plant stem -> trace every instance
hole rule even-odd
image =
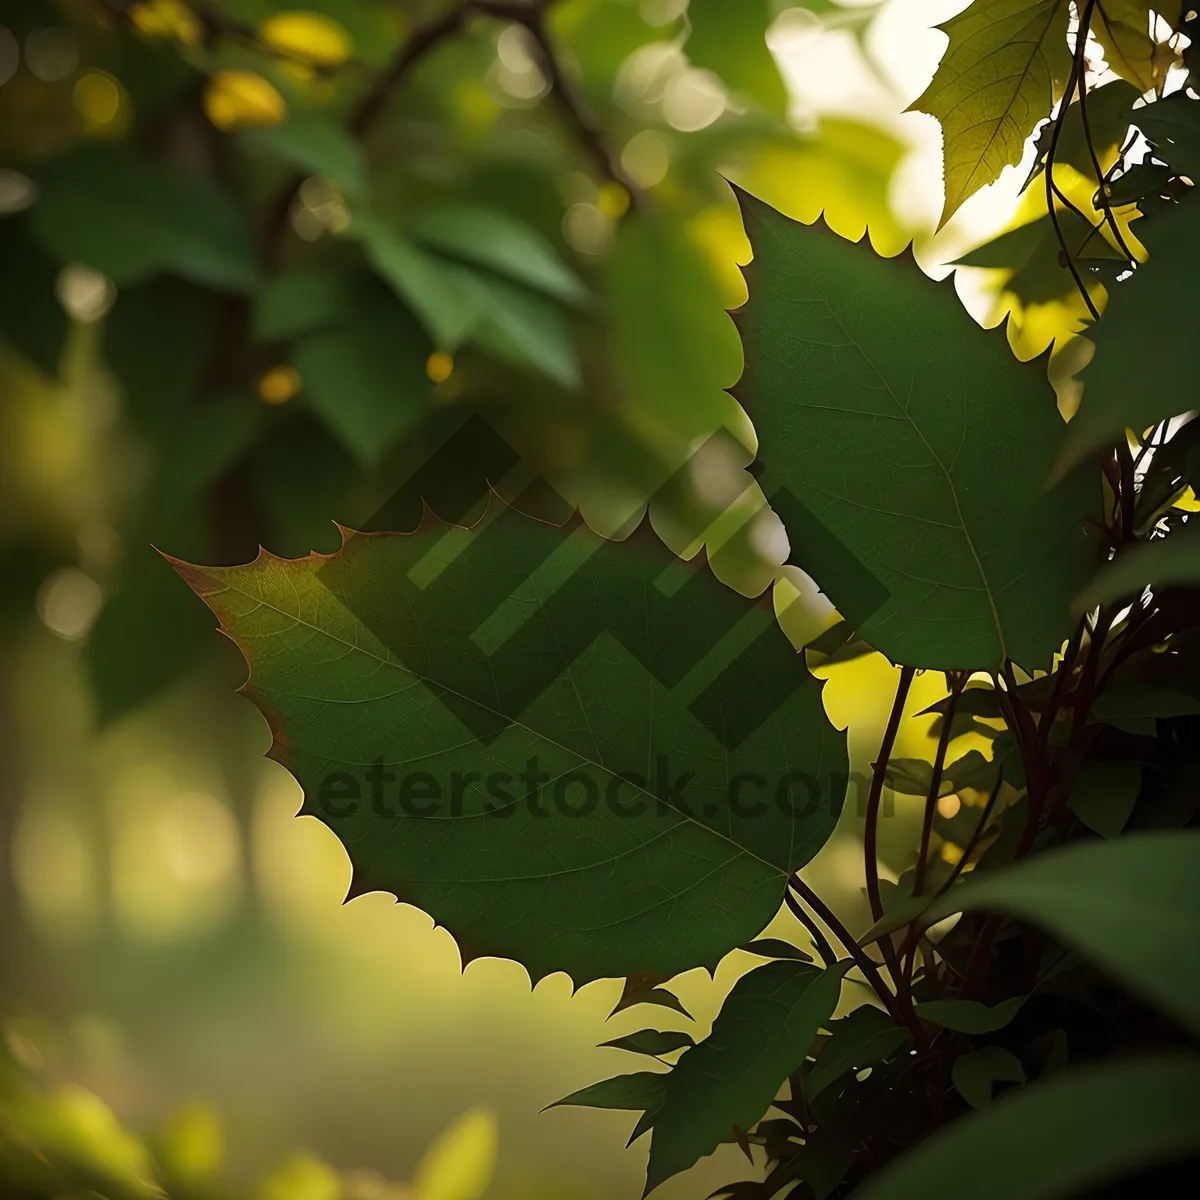
[[[1084,54],[1088,29],[1096,0],[1088,0],[1080,17],[1070,75],[1052,129],[1050,144],[1046,154],[1045,187],[1047,209],[1065,262],[1093,320],[1099,320],[1099,312],[1091,298],[1066,243],[1055,207],[1056,186],[1053,180],[1054,158],[1071,99],[1078,84],[1082,88],[1086,88]]]
[[[959,696],[965,683],[965,676],[956,676],[953,680],[932,768],[930,787],[926,799],[920,843],[916,865],[913,892],[915,898],[923,894],[926,879],[928,856],[934,816],[938,801],[948,747],[952,734],[952,726]]]
[[[815,949],[827,968],[831,966],[837,961],[837,956],[819,926],[798,901],[789,887],[785,892],[785,901],[789,909],[810,935]]]
[[[878,921],[883,915],[878,869],[877,850],[879,813],[888,764],[893,749],[904,707],[915,673],[915,667],[901,667],[896,693],[877,757],[873,765],[872,781],[868,797],[864,833],[864,862],[867,893],[873,920]]]
[[[903,1005],[896,995],[885,985],[876,965],[864,952],[836,916],[820,898],[800,877],[798,873],[792,873],[787,885],[801,897],[834,934],[847,956],[852,959],[896,1023],[908,1027],[918,1045],[923,1045],[929,1040],[910,1006]]]

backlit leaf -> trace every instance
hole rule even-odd
[[[1022,157],[1025,141],[1040,120],[1048,115],[1069,74],[1071,58],[1066,37],[1069,8],[1067,0],[974,0],[971,6],[939,27],[951,40],[930,86],[910,107],[937,117],[943,129],[945,202],[940,223],[944,224],[973,193],[996,180],[1006,166],[1016,165]]]

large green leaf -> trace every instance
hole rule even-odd
[[[937,117],[943,129],[945,202],[940,223],[944,224],[973,193],[996,180],[1005,167],[1019,163],[1026,140],[1040,119],[1048,115],[1070,72],[1070,54],[1066,38],[1069,12],[1068,0],[976,0],[966,10],[938,27],[951,39],[931,84],[910,107]]]
[[[917,269],[908,253],[886,260],[825,230],[793,222],[744,193],[739,193],[755,259],[749,273],[751,295],[740,322],[748,369],[739,390],[760,437],[764,491],[788,528],[794,561],[810,573],[864,639],[894,660],[925,668],[994,669],[1007,657],[1031,667],[1045,662],[1069,632],[1068,601],[1086,577],[1093,557],[1085,527],[1096,489],[1089,479],[1076,476],[1049,493],[1042,488],[1061,426],[1043,362],[1016,362],[1001,331],[982,331],[961,306],[951,283],[934,284]]]
[[[1192,1029],[1200,1029],[1200,960],[1191,950],[1200,938],[1200,831],[1136,833],[1111,841],[1094,841],[1073,845],[970,880],[928,911],[929,925],[955,912],[984,908],[1004,911],[1044,927]]]
[[[43,191],[31,214],[32,227],[46,249],[62,262],[81,262],[106,275],[119,285],[139,282],[165,270],[219,289],[250,292],[258,282],[258,270],[251,227],[229,196],[209,179],[139,158],[125,147],[90,144],[54,161],[43,179]]]
[[[1169,1060],[1138,1060],[1091,1067],[1039,1083],[955,1123],[929,1139],[854,1191],[855,1200],[957,1200],[967,1193],[975,1200],[1040,1200],[1082,1193],[1087,1185],[1200,1149],[1200,1124],[1195,1119],[1196,1097],[1200,1092],[1200,1060],[1190,1056]]]
[[[646,1192],[688,1167],[729,1139],[734,1126],[747,1130],[763,1117],[790,1072],[801,1064],[819,1029],[833,1015],[849,960],[826,970],[807,964],[782,961],[763,965],[741,978],[728,995],[707,1039],[685,1052],[668,1076],[664,1102],[654,1118]]]
[[[733,5],[726,0],[691,0],[686,13],[692,29],[686,43],[687,53],[694,65],[712,70],[723,80],[733,94],[744,94],[761,104],[767,111],[782,116],[787,112],[788,91],[765,37],[775,6],[768,0],[743,0]]]
[[[716,961],[763,929],[779,909],[787,875],[814,856],[834,829],[845,791],[846,743],[823,713],[819,689],[766,607],[746,603],[702,571],[671,558],[645,525],[624,544],[607,543],[576,522],[563,529],[529,519],[494,501],[483,521],[466,531],[432,519],[411,535],[349,535],[338,555],[287,561],[263,554],[252,564],[229,568],[176,565],[242,648],[253,673],[246,689],[275,729],[271,755],[289,767],[305,788],[304,812],[321,817],[345,843],[354,866],[353,892],[384,888],[425,909],[463,940],[465,951],[513,956],[537,976],[562,968],[578,980],[653,970],[664,976]]]
[[[1191,406],[1186,387],[1200,369],[1200,345],[1192,333],[1195,279],[1200,271],[1200,207],[1186,200],[1167,212],[1137,221],[1136,232],[1150,256],[1127,281],[1112,287],[1108,308],[1092,334],[1096,347],[1093,359],[1083,372],[1084,392],[1080,408],[1068,426],[1055,473],[1059,474],[1090,454],[1116,441],[1128,426],[1138,434]]]

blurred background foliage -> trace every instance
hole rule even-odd
[[[1070,405],[1068,369],[1087,357],[1080,303],[1017,201],[1030,161],[975,197],[934,237],[941,196],[939,132],[931,117],[903,111],[930,78],[946,39],[930,27],[962,6],[954,1],[568,0],[542,5],[402,0],[136,0],[7,0],[0,36],[0,779],[3,1073],[0,1162],[29,1194],[458,1199],[637,1195],[645,1149],[613,1153],[627,1122],[618,1114],[542,1106],[625,1063],[597,1042],[637,1028],[627,1013],[605,1026],[621,984],[597,982],[574,995],[561,975],[535,988],[516,965],[481,959],[463,973],[453,941],[420,913],[377,893],[342,906],[350,868],[333,834],[298,811],[296,783],[266,760],[267,727],[229,688],[242,680],[241,660],[153,547],[206,563],[337,548],[337,528],[412,525],[419,493],[466,516],[484,478],[511,497],[540,475],[606,536],[627,534],[646,511],[676,553],[707,552],[720,579],[751,597],[784,575],[775,606],[798,646],[838,619],[788,555],[786,535],[755,484],[753,420],[727,391],[744,369],[730,310],[745,300],[748,251],[727,178],[782,210],[896,254],[912,239],[919,263],[933,272],[1015,225],[1016,249],[977,249],[955,281],[970,310],[990,324],[1010,314],[1009,339],[1023,358],[1060,339],[1052,368]],[[824,660],[825,702],[864,767],[895,686],[889,663],[851,648]],[[865,928],[855,812],[809,873],[820,891]],[[712,978],[696,971],[672,985],[702,1027],[750,959],[737,951]],[[729,1147],[662,1191],[691,1197],[750,1169]],[[900,796],[882,851],[912,843],[920,800]],[[468,1174],[439,1183],[435,1137],[451,1125],[441,1149]],[[919,678],[913,712],[944,695],[941,678]],[[918,720],[896,752],[920,757],[930,740]]]

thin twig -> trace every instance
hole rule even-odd
[[[602,174],[625,189],[633,206],[645,208],[646,195],[624,168],[610,143],[607,132],[588,110],[585,99],[564,73],[550,40],[542,5],[531,8],[512,18],[528,31],[538,51],[541,66],[558,106],[574,129],[578,140]]]
[[[803,907],[789,889],[785,893],[785,901],[789,909],[809,934],[815,949],[826,967],[832,967],[837,960],[836,954],[818,924]]]
[[[867,804],[864,833],[864,864],[867,893],[873,920],[881,920],[883,913],[878,867],[877,850],[878,821],[883,788],[890,757],[898,731],[908,693],[915,674],[915,668],[906,666],[901,668],[892,708],[881,742],[879,753],[873,765],[873,773]]]
[[[386,109],[391,98],[407,84],[411,74],[441,43],[460,33],[473,16],[486,16],[519,24],[529,32],[538,52],[552,94],[575,131],[578,140],[604,175],[621,185],[629,193],[631,205],[645,207],[645,195],[620,164],[619,157],[612,151],[603,127],[588,113],[585,103],[563,73],[545,25],[545,12],[555,0],[463,0],[438,18],[418,28],[355,105],[347,121],[347,130],[358,138],[364,137]],[[300,174],[291,179],[273,204],[266,226],[269,240],[268,257],[277,259],[280,241],[286,232],[288,217],[304,177]]]
[[[1056,186],[1053,181],[1053,166],[1058,143],[1076,86],[1086,87],[1084,60],[1087,32],[1096,0],[1087,0],[1087,4],[1080,18],[1071,70],[1058,113],[1053,124],[1050,143],[1046,156],[1045,189],[1048,212],[1065,262],[1093,320],[1099,320],[1099,311],[1092,300],[1066,243],[1055,206]]]
[[[882,980],[876,965],[864,952],[836,916],[820,898],[800,877],[798,873],[793,873],[789,878],[787,885],[801,897],[833,933],[845,951],[862,973],[896,1023],[908,1026],[919,1046],[923,1045],[927,1039],[918,1019],[910,1007],[906,1008]]]
[[[1118,245],[1130,264],[1137,262],[1126,242],[1110,205],[1104,193],[1104,176],[1091,132],[1087,106],[1087,88],[1085,83],[1080,87],[1079,100],[1081,117],[1085,143],[1096,174],[1099,198],[1103,201],[1102,213],[1109,226]],[[1086,40],[1086,29],[1081,29],[1080,35]]]
[[[926,877],[928,856],[934,816],[936,810],[954,718],[959,696],[966,682],[966,675],[954,676],[932,769],[930,786],[926,799],[920,843],[914,877],[913,896],[918,897],[923,894]]]

